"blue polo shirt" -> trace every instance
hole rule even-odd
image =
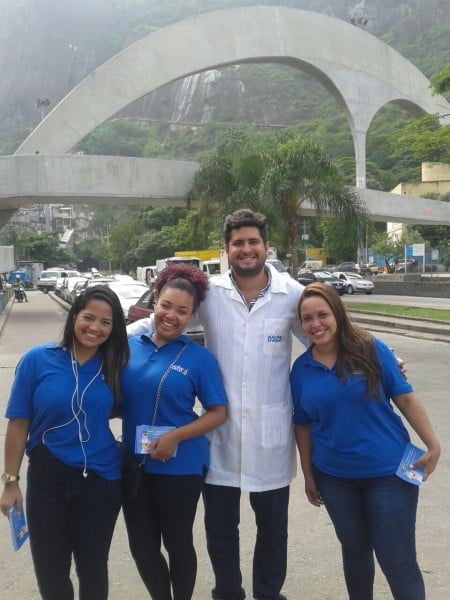
[[[380,340],[375,338],[374,342],[382,373],[382,389],[380,398],[367,397],[366,381],[362,374],[353,374],[344,382],[338,378],[335,367],[329,368],[313,359],[311,347],[294,362],[291,374],[291,386],[294,404],[294,423],[300,425],[310,424],[313,443],[312,462],[315,467],[330,475],[349,478],[363,478],[387,475],[395,473],[409,437],[399,415],[395,413],[390,399],[412,391],[412,387],[401,373],[392,351]]]
[[[216,360],[206,348],[193,342],[186,336],[182,335],[160,347],[156,346],[148,334],[129,338],[130,360],[121,375],[123,432],[123,441],[129,453],[134,453],[135,446],[136,426],[152,423],[158,387],[164,374],[182,348],[185,348],[176,362],[172,367],[161,388],[160,400],[154,425],[179,427],[190,423],[198,418],[194,405],[197,397],[204,409],[217,405],[227,405],[227,400],[220,371]],[[145,466],[146,472],[164,474],[201,474],[209,465],[209,446],[205,435],[180,442],[176,456],[164,462],[148,458]]]
[[[18,364],[5,416],[9,419],[20,418],[31,420],[26,449],[28,453],[39,444],[44,443],[55,457],[71,467],[85,468],[83,448],[87,457],[86,467],[106,479],[119,479],[121,475],[120,466],[120,454],[114,437],[109,427],[109,420],[113,404],[113,394],[101,371],[96,377],[101,365],[101,357],[96,356],[82,365],[77,365],[78,375],[78,398],[82,408],[77,408],[76,393],[76,382],[69,351],[56,344],[45,344],[33,348],[24,355]],[[82,449],[79,437],[79,426],[73,414],[77,415],[80,424],[83,443]]]

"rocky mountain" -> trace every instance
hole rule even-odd
[[[450,3],[446,0],[364,0],[360,2],[345,0],[305,0],[277,1],[209,0],[78,0],[0,0],[1,19],[0,26],[0,153],[11,153],[48,110],[53,106],[86,75],[126,45],[156,29],[195,14],[221,8],[254,4],[280,4],[324,13],[354,22],[395,47],[429,76],[450,61]],[[287,124],[316,116],[316,106],[326,101],[327,95],[319,84],[304,74],[288,67],[272,65],[242,65],[195,75],[165,87],[128,106],[120,116],[169,122],[250,121],[265,124]]]

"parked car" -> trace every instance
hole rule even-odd
[[[383,272],[383,266],[375,263],[368,263],[364,265],[360,265],[365,269],[363,270],[367,270],[367,274],[370,274],[375,275]],[[364,275],[364,273],[360,271],[360,274]]]
[[[60,274],[62,275],[57,278],[55,285],[54,292],[56,296],[62,297],[62,291],[66,281],[71,278],[77,278],[81,276],[80,272],[73,270],[66,270]]]
[[[374,286],[373,282],[362,278],[362,276],[356,273],[334,272],[334,274],[343,284],[345,293],[352,294],[356,292],[360,292],[368,294],[373,294]]]
[[[333,272],[348,272],[346,273],[352,272],[357,273],[358,271],[358,267],[357,263],[349,261],[347,261],[341,263],[337,265],[336,270]]]
[[[38,279],[36,283],[37,288],[45,293],[47,293],[55,289],[55,285],[57,280],[63,276],[62,273],[65,273],[65,269],[59,268],[53,268],[41,272]]]
[[[396,272],[401,272],[405,273],[405,266],[406,264],[406,272],[409,272],[414,273],[418,271],[418,264],[416,260],[412,259],[407,259],[405,264],[405,260],[399,261],[395,269]]]
[[[337,271],[342,272],[351,273],[351,272],[360,274],[361,275],[367,275],[371,276],[373,274],[372,270],[369,265],[354,263],[356,262],[346,261],[348,262],[343,262],[339,264],[333,272]]]
[[[130,282],[126,281],[114,281],[103,284],[107,287],[114,291],[118,297],[126,320],[128,319],[128,313],[129,307],[137,302],[144,292],[148,290],[148,286],[141,282],[134,281]]]
[[[281,275],[283,277],[291,279],[291,276],[288,271],[284,264],[278,259],[267,259],[266,262],[267,263],[271,264]]]
[[[127,324],[143,318],[147,318],[153,310],[154,300],[152,289],[148,288],[142,295],[137,302],[129,307],[127,319]]]
[[[136,303],[143,294],[143,293],[149,289],[144,283],[133,280],[129,281],[118,281],[113,277],[93,278],[95,279],[86,280],[86,282],[80,289],[79,293],[83,293],[84,290],[99,285],[103,285],[113,290],[117,295],[123,310],[124,316],[127,321],[128,317],[128,311],[130,306]]]
[[[84,290],[97,285],[103,285],[107,283],[116,282],[116,279],[113,277],[107,277],[103,276],[105,277],[97,277],[89,279],[86,279],[84,283],[81,287],[80,292],[81,294]]]
[[[154,295],[152,290],[148,288],[135,304],[129,307],[127,319],[127,324],[143,318],[146,318],[150,316],[154,309]],[[186,334],[194,341],[204,345],[204,333],[202,325],[197,325],[189,329]]]
[[[86,278],[82,276],[79,277],[71,277],[63,278],[62,284],[60,288],[60,295],[63,300],[71,304],[71,293],[76,283],[86,283]]]
[[[299,275],[297,279],[301,284],[306,286],[311,283],[317,281],[333,287],[340,295],[344,295],[344,284],[336,277],[332,274],[326,271],[305,271]]]
[[[81,279],[78,281],[76,281],[73,287],[70,291],[67,296],[67,300],[69,304],[73,304],[76,298],[81,294],[84,289],[86,289],[86,279]]]

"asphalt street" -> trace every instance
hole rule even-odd
[[[449,367],[449,344],[427,340],[416,340],[388,333],[376,334],[386,341],[407,363],[409,378],[423,400],[443,445],[443,454],[436,473],[422,487],[417,526],[418,557],[426,583],[428,600],[448,600],[450,587],[449,557],[450,553],[450,463],[446,449],[447,442],[450,438],[450,414],[448,409]],[[300,472],[291,487],[288,564],[288,574],[284,589],[289,600],[343,600],[347,597],[343,581],[339,547],[330,521],[324,509],[317,509],[308,504],[304,496],[302,477]],[[34,344],[60,339],[66,311],[49,297],[38,292],[30,292],[28,304],[14,304],[0,338],[0,410],[3,415],[16,364],[23,352]],[[10,546],[7,520],[0,517],[0,531],[3,547],[0,557],[0,576],[4,597],[15,597],[21,600],[38,600],[38,596],[28,544],[15,554]],[[129,553],[123,520],[120,515],[114,536],[110,558],[110,600],[138,600],[148,598]],[[202,519],[202,506],[200,501],[194,532],[198,557],[198,574],[194,600],[207,600],[214,582],[206,550]],[[253,514],[249,506],[247,494],[243,494],[241,528],[241,557],[243,576],[248,598],[251,598],[251,565],[255,531]],[[374,597],[378,600],[390,599],[391,595],[381,574],[377,571]],[[6,420],[0,419],[0,459],[3,463],[3,445]],[[294,343],[294,357],[302,350],[300,344]],[[121,425],[116,421],[111,425],[118,435]],[[26,463],[21,470],[25,476]],[[367,300],[358,296],[355,300]]]

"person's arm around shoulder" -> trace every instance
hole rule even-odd
[[[4,473],[11,475],[18,475],[23,458],[24,453],[29,430],[29,419],[16,418],[9,420],[6,433],[5,442],[5,453]],[[18,510],[22,511],[23,500],[19,481],[6,483],[0,499],[0,509],[6,517],[10,508],[16,504]]]
[[[426,411],[416,392],[411,392],[394,397],[393,401],[427,448],[427,452],[413,465],[424,467],[425,471],[424,477],[424,481],[429,477],[436,467],[441,451],[440,443],[434,431]]]
[[[148,334],[152,327],[152,320],[153,314],[151,317],[140,319],[129,324],[126,328],[128,338],[139,335]]]

